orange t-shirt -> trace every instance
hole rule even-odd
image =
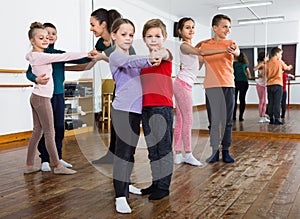
[[[283,86],[283,81],[282,76],[283,70],[288,70],[288,66],[281,60],[280,60],[276,57],[272,57],[269,61],[266,66],[267,85],[279,85]]]
[[[219,54],[204,56],[204,61],[206,69],[205,71],[204,88],[223,87],[235,87],[234,83],[233,66],[233,55],[228,53],[221,53]],[[205,50],[206,49],[224,49],[230,46],[233,42],[233,40],[221,40],[217,42],[215,40],[211,39],[209,41],[202,43],[201,48],[201,49]]]

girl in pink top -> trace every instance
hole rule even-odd
[[[182,41],[179,52],[180,56],[180,64],[181,68],[174,82],[174,92],[176,107],[176,122],[174,132],[174,149],[176,154],[175,157],[175,164],[185,163],[197,166],[199,166],[203,164],[192,155],[191,138],[191,133],[193,120],[192,109],[192,88],[194,83],[196,79],[196,74],[199,70],[199,58],[200,52],[199,48],[192,46],[191,42],[194,35],[194,21],[192,18],[184,17],[179,20],[178,25],[178,33],[179,37]],[[185,158],[182,154],[182,145],[185,152]]]
[[[44,49],[48,47],[49,44],[48,33],[41,23],[35,22],[31,24],[28,34],[31,43],[33,47],[32,51],[27,54],[26,57],[32,67],[32,72],[37,76],[44,73],[49,78],[49,82],[45,85],[35,84],[33,93],[30,98],[30,103],[32,108],[33,120],[33,129],[32,136],[29,143],[27,155],[26,167],[24,173],[26,174],[36,172],[41,169],[34,167],[34,159],[38,143],[43,133],[45,137],[46,148],[49,154],[54,163],[54,174],[73,174],[77,172],[67,168],[60,164],[58,155],[55,144],[55,135],[51,102],[50,100],[52,96],[53,92],[52,67],[51,62],[59,62],[78,59],[88,57],[88,53],[74,53],[52,54],[44,53]]]
[[[201,43],[198,43],[195,47],[191,45],[194,34],[194,28],[195,24],[193,19],[188,17],[184,17],[179,20],[177,29],[178,31],[179,38],[182,39],[182,43],[180,46],[180,64],[181,68],[174,82],[174,92],[176,104],[176,123],[174,131],[174,148],[176,154],[174,164],[186,163],[191,165],[198,166],[203,164],[195,158],[192,153],[191,140],[191,133],[193,120],[192,109],[192,87],[196,79],[196,74],[200,68],[199,61],[203,62],[203,56],[227,52],[225,49],[218,49],[206,50],[205,53],[200,52]],[[185,157],[181,154],[182,148],[182,144],[185,152]]]
[[[266,56],[264,52],[260,52],[257,59],[258,63],[253,69],[253,71],[258,71],[258,73],[256,81],[256,88],[259,100],[259,117],[260,115],[259,123],[261,123],[270,122],[270,121],[266,116],[267,93],[266,80],[265,67],[266,63],[268,60],[268,55]]]

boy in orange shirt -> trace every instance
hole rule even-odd
[[[218,53],[204,57],[204,61],[206,69],[205,74],[204,86],[206,94],[206,106],[208,115],[210,135],[210,144],[212,148],[212,155],[205,161],[212,163],[219,161],[219,146],[221,140],[222,150],[222,158],[224,163],[231,163],[235,160],[229,155],[229,148],[232,142],[232,134],[233,112],[235,100],[235,96],[233,68],[233,64],[234,56],[239,56],[240,52],[239,48],[233,40],[226,40],[231,30],[231,20],[227,15],[219,14],[212,19],[212,26],[214,33],[214,37],[201,43],[201,51],[205,53],[214,49],[224,49],[224,53]],[[221,134],[220,131],[220,124],[221,126]]]
[[[271,49],[270,55],[271,57],[269,61],[266,66],[267,86],[268,108],[268,114],[270,118],[270,120],[269,124],[280,125],[284,124],[279,120],[280,116],[280,107],[283,89],[283,70],[290,70],[294,67],[291,65],[287,66],[282,60],[282,53],[283,53],[282,49],[278,48],[279,47],[275,47]]]

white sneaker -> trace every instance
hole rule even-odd
[[[72,165],[69,163],[68,163],[65,161],[61,159],[59,160],[61,164],[65,167],[70,168],[72,168]]]
[[[265,117],[260,117],[259,122],[260,123],[264,123],[265,121]]]
[[[264,121],[265,123],[269,123],[271,121],[266,117],[264,117]]]
[[[43,162],[41,166],[41,171],[46,172],[52,171],[51,170],[49,163],[50,162]]]
[[[175,157],[174,163],[177,164],[179,164],[184,163],[184,159],[185,160],[181,153],[180,154],[176,154]]]
[[[142,194],[141,189],[138,188],[130,184],[129,187],[129,192],[133,194],[136,194],[141,195]]]
[[[196,166],[202,166],[203,164],[195,158],[192,154],[193,153],[187,153],[185,159],[185,161],[184,162],[191,165]]]
[[[70,169],[69,169],[62,165],[62,166],[54,168],[54,174],[68,175],[75,174],[77,171]]]

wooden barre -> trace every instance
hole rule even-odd
[[[0,69],[0,73],[18,73],[16,74],[24,73],[27,71],[25,70],[21,70],[7,69]]]
[[[1,87],[4,88],[19,88],[22,87],[20,88],[25,87],[33,87],[33,85],[31,84],[0,84],[0,89]]]

